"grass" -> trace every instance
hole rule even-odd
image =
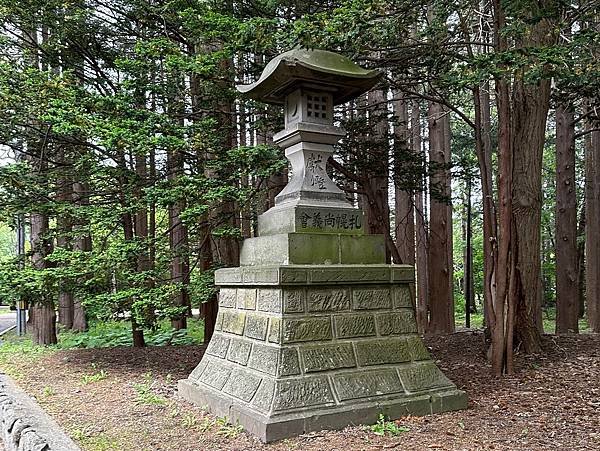
[[[99,348],[121,346],[133,346],[132,335],[130,323],[125,321],[94,322],[86,332],[60,331],[58,338],[59,342],[57,347],[62,349],[85,348]],[[204,326],[203,321],[195,319],[188,319],[188,328],[184,330],[176,330],[171,328],[169,320],[160,321],[157,330],[144,330],[146,345],[153,346],[199,344],[203,342],[204,334]]]
[[[243,427],[239,424],[233,425],[228,422],[227,418],[223,417],[205,417],[200,426],[200,432],[207,432],[214,429],[216,434],[228,438],[234,438],[238,435],[243,431]]]
[[[543,311],[542,315],[543,328],[545,333],[550,334],[554,334],[556,325],[556,313],[554,308],[548,308]],[[483,313],[471,313],[471,329],[482,329],[484,320],[483,319]],[[464,310],[461,311],[461,305],[458,305],[455,315],[455,324],[457,328],[464,328],[466,320]],[[579,330],[582,334],[589,330],[588,321],[584,318],[579,320]]]
[[[8,375],[17,380],[22,379],[22,374],[18,368],[22,367],[23,363],[32,363],[55,351],[55,347],[47,347],[35,345],[29,336],[20,337],[15,335],[13,331],[3,336],[0,348],[0,368]]]
[[[82,384],[86,385],[104,380],[108,377],[108,373],[104,370],[103,369],[91,374],[86,374],[82,375],[81,380]]]
[[[85,449],[89,451],[119,451],[123,449],[118,440],[112,439],[104,433],[98,433],[94,432],[94,427],[91,425],[72,428],[69,435],[81,445]]]
[[[0,367],[3,372],[17,380],[23,377],[19,369],[24,364],[35,362],[43,357],[60,349],[89,348],[99,348],[121,346],[132,346],[132,336],[130,323],[123,321],[93,322],[87,332],[76,332],[60,330],[58,336],[58,344],[53,346],[38,346],[33,343],[30,335],[22,336],[17,336],[14,330],[3,335],[0,345]],[[204,325],[202,320],[188,319],[188,328],[184,330],[176,330],[170,327],[170,323],[167,319],[159,322],[158,328],[153,331],[145,331],[146,344],[150,346],[201,344],[204,338]],[[109,375],[103,370],[81,376],[81,382],[85,384],[94,383],[104,379]]]
[[[386,420],[384,414],[380,414],[377,423],[371,426],[370,427],[371,431],[377,435],[383,436],[387,435],[392,436],[396,436],[402,433],[410,431],[410,428],[401,425],[395,421],[390,421]]]
[[[154,393],[152,389],[155,383],[152,376],[152,372],[147,372],[144,376],[143,382],[134,383],[133,386],[137,394],[136,399],[136,404],[151,405],[159,405],[161,406],[166,404],[166,398],[163,397]]]

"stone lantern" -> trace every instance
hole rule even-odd
[[[220,288],[216,330],[201,361],[187,379],[178,382],[181,396],[243,427],[267,442],[316,430],[342,428],[349,424],[376,423],[380,412],[393,418],[409,414],[418,415],[466,408],[466,396],[436,367],[417,332],[411,285],[414,281],[413,266],[385,264],[385,237],[365,234],[363,212],[353,207],[327,174],[326,165],[336,142],[346,134],[342,128],[333,125],[333,107],[354,98],[373,87],[380,77],[380,73],[363,69],[342,55],[320,50],[293,49],[270,61],[257,82],[237,88],[253,99],[284,106],[285,129],[274,136],[274,142],[283,148],[292,168],[289,183],[275,199],[275,206],[258,218],[258,236],[243,241],[239,267],[222,269],[215,272],[215,282]]]

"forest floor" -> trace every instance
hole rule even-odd
[[[151,347],[140,349],[126,347],[114,348],[52,351],[4,363],[23,389],[32,395],[85,450],[323,450],[376,450],[380,449],[421,450],[600,450],[600,336],[586,335],[568,337],[544,336],[545,354],[538,356],[517,356],[517,374],[500,379],[491,378],[481,332],[460,332],[452,335],[426,339],[434,357],[447,376],[469,394],[468,410],[424,417],[404,417],[395,423],[401,427],[397,436],[378,436],[367,427],[355,426],[337,432],[323,431],[267,445],[176,397],[176,382],[190,373],[202,356],[203,347],[194,346]]]

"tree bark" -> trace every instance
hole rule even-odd
[[[173,298],[173,306],[181,309],[180,313],[171,319],[171,326],[178,330],[187,328],[187,310],[191,309],[188,289],[190,268],[188,246],[188,231],[181,219],[181,215],[186,207],[185,199],[178,199],[168,205],[170,260],[170,268],[171,282],[178,285]],[[184,173],[184,159],[180,149],[167,149],[167,179],[175,185]],[[183,91],[182,81],[177,77],[173,77],[171,83],[178,88],[169,95],[168,106],[169,113],[177,118],[183,118],[185,114],[185,105],[178,92]],[[184,126],[183,119],[179,119],[180,126]]]
[[[56,328],[56,317],[54,300],[45,293],[41,293],[41,300],[30,307],[30,311],[32,319],[33,337],[33,341],[39,345],[49,345],[57,343]],[[49,230],[49,221],[47,215],[36,213],[31,214],[30,238],[32,253],[32,264],[35,269],[42,271],[48,268],[49,264],[46,258],[52,251],[52,245],[50,241],[47,237]]]
[[[475,88],[473,97],[475,114],[475,145],[481,181],[483,212],[483,229],[484,279],[483,287],[484,309],[484,321],[485,329],[491,333],[491,327],[494,322],[493,317],[494,308],[493,303],[496,290],[496,269],[498,265],[497,228],[498,219],[493,187],[492,156],[490,99],[489,82]]]
[[[450,135],[448,114],[440,104],[431,102],[429,106],[429,155],[432,172],[430,179],[430,223],[428,264],[429,274],[429,321],[427,332],[433,334],[453,333],[455,329],[454,320],[454,308],[452,288],[452,228],[450,198],[450,176],[449,172],[450,156],[449,139]]]
[[[583,318],[585,314],[585,227],[586,222],[585,201],[585,195],[584,197],[584,201],[582,206],[578,224],[577,237],[578,285],[578,317]]]
[[[67,329],[73,328],[74,303],[74,299],[72,291],[64,286],[66,285],[62,283],[58,297],[58,322]],[[69,251],[71,250],[71,240],[69,236],[72,230],[73,225],[71,219],[68,214],[61,214],[56,218],[57,230],[57,236],[56,243],[57,247]],[[69,204],[72,200],[72,183],[65,177],[57,180],[57,192],[56,197],[58,202],[65,204]],[[65,164],[64,154],[64,150],[58,151],[58,160]]]
[[[80,224],[74,223],[74,230],[73,249],[80,252],[92,252],[92,238],[88,229],[87,231],[88,224]],[[80,296],[75,295],[73,301],[73,320],[72,329],[78,331],[85,331],[87,328],[87,322],[85,310],[82,304],[82,300]],[[87,182],[75,182],[73,185],[73,197],[75,205],[89,205],[89,187]],[[81,280],[82,284],[86,280]]]
[[[586,173],[585,182],[586,221],[585,228],[585,279],[587,318],[590,331],[596,333],[600,333],[600,132],[592,131],[586,138],[586,148],[585,169]],[[595,127],[590,124],[588,128]]]
[[[390,211],[388,200],[389,157],[387,109],[386,91],[379,89],[374,89],[368,93],[369,115],[370,127],[372,131],[370,138],[370,148],[367,157],[369,164],[363,166],[361,177],[361,185],[365,194],[364,204],[367,226],[367,232],[371,234],[380,234],[385,237],[386,247],[386,262],[401,263],[401,259],[395,244],[391,238]]]
[[[396,99],[393,104],[395,118],[394,133],[394,147],[395,215],[395,237],[397,250],[402,264],[415,265],[415,233],[414,210],[414,196],[412,190],[399,185],[399,179],[409,177],[403,172],[412,170],[412,158],[407,158],[407,154],[414,152],[410,147],[410,136],[408,128],[408,106],[401,93],[396,91],[395,95]],[[409,165],[403,165],[404,161],[408,161]]]
[[[550,80],[542,80],[536,85],[527,84],[522,78],[514,83],[512,95],[512,118],[514,163],[513,173],[512,211],[515,230],[516,249],[512,261],[516,281],[515,292],[517,297],[516,324],[517,337],[527,353],[536,353],[541,351],[541,337],[540,332],[541,314],[540,279],[541,263],[540,252],[542,187],[541,183],[542,159],[545,136],[546,119],[549,107],[550,89]],[[538,33],[549,33],[545,26]]]
[[[578,266],[577,243],[577,206],[575,176],[575,148],[574,125],[574,112],[570,106],[562,104],[556,108],[556,209],[555,213],[556,297],[556,334],[573,333],[578,333]]]
[[[472,231],[472,217],[471,180],[469,176],[466,181],[466,189],[465,236],[465,253],[464,276],[463,281],[464,285],[465,307],[465,327],[471,328],[470,317],[472,310],[474,301],[473,294],[473,276]]]
[[[416,316],[418,329],[419,333],[425,333],[428,324],[429,294],[428,253],[428,238],[427,213],[425,201],[427,196],[426,185],[424,178],[424,174],[420,174],[420,189],[416,190],[415,197],[416,235],[416,301]],[[421,127],[421,118],[419,101],[414,100],[411,106],[411,134],[413,153],[420,155],[423,162],[425,161],[425,155],[422,148]]]
[[[137,265],[136,269],[138,273],[147,273],[151,268],[151,263],[148,248],[149,229],[148,228],[148,210],[142,200],[143,188],[147,182],[147,160],[146,155],[139,154],[135,156],[135,166],[136,180],[135,195],[140,205],[134,216],[134,230],[135,236],[140,246],[137,256]],[[134,317],[134,313],[132,310],[132,325],[133,341],[134,347],[145,347],[144,328],[140,328],[138,322]],[[144,306],[142,314],[148,323],[153,321],[154,312],[151,306]],[[148,285],[151,283],[145,275],[143,284]]]

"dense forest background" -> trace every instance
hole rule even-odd
[[[276,195],[287,182],[287,163],[270,138],[283,124],[280,109],[240,98],[234,85],[255,80],[272,57],[297,45],[336,51],[384,74],[382,82],[365,96],[336,110],[337,120],[349,131],[328,168],[351,202],[365,210],[369,233],[385,234],[388,261],[416,265],[416,313],[421,333],[453,333],[457,318],[483,320],[491,344],[490,353],[494,373],[511,372],[513,348],[539,353],[544,319],[556,319],[556,333],[578,333],[581,326],[600,332],[600,132],[598,110],[600,79],[600,6],[597,0],[388,1],[380,0],[316,1],[100,0],[0,1],[0,302],[29,301],[31,325],[36,343],[56,343],[55,317],[62,328],[83,331],[93,322],[122,318],[130,319],[134,345],[144,346],[144,334],[166,319],[174,329],[185,329],[192,308],[201,308],[205,323],[204,340],[210,339],[217,309],[213,269],[238,264],[241,240],[255,234],[257,216],[272,206]],[[18,256],[14,233],[24,223],[29,242]]]

